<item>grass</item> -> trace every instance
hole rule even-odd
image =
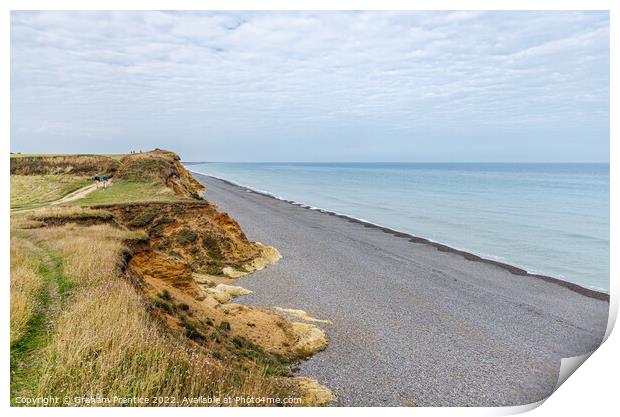
[[[11,364],[12,368],[11,388],[12,398],[16,395],[36,397],[59,396],[72,398],[90,394],[109,398],[131,396],[145,397],[252,396],[284,397],[290,395],[289,387],[278,379],[267,377],[271,367],[255,365],[246,369],[233,364],[222,365],[206,351],[186,342],[183,335],[170,333],[145,309],[145,301],[129,282],[118,277],[118,265],[124,248],[123,241],[141,234],[105,225],[83,227],[75,225],[34,229],[13,238],[11,263],[16,272],[20,265],[35,275],[20,286],[28,285],[11,296],[12,324],[25,321],[27,326],[15,324],[15,332],[22,328],[17,344],[12,342]],[[17,310],[19,296],[28,300],[26,304],[39,306],[34,312]],[[169,303],[170,295],[162,292],[158,298]],[[14,308],[22,314],[20,320],[14,320]],[[39,258],[32,255],[41,252]]]
[[[164,334],[143,308],[141,299],[132,287],[124,281],[117,280],[108,282],[81,296],[67,313],[59,318],[57,335],[51,343],[45,356],[44,375],[33,395],[44,396],[53,393],[62,397],[92,393],[109,398],[116,396],[144,397],[165,396],[178,398],[204,396],[245,395],[278,395],[283,394],[274,383],[263,377],[260,370],[245,374],[221,368],[200,350],[186,345],[180,336]]]
[[[55,255],[63,259],[65,273],[69,279],[81,287],[90,287],[117,276],[117,271],[119,259],[123,251],[122,240],[145,237],[142,231],[131,232],[105,224],[84,227],[73,224],[69,224],[61,227],[50,227],[32,230],[32,235],[39,241],[44,242]]]
[[[41,377],[41,367],[37,359],[41,351],[45,349],[51,338],[50,333],[54,315],[61,309],[72,289],[73,285],[64,274],[62,268],[62,260],[45,249],[21,237],[17,234],[11,238],[12,244],[12,260],[13,266],[11,276],[11,336],[10,353],[11,387],[12,401],[16,395],[26,392],[31,392],[37,384]],[[19,271],[24,267],[28,269],[30,280],[25,280],[23,274],[12,272]],[[31,308],[26,311],[22,308],[25,300]],[[29,289],[23,286],[29,283]]]
[[[120,164],[119,160],[109,157],[101,155],[42,155],[38,156],[24,156],[10,159],[10,169],[11,175],[53,175],[80,176],[85,178],[89,178],[95,175],[105,175],[112,176]]]
[[[73,154],[33,154],[15,153],[11,153],[10,156],[11,158],[30,157],[46,157],[65,156],[77,156]]]
[[[284,398],[295,394],[289,381],[280,377],[289,373],[286,362],[262,351],[241,338],[232,339],[230,322],[221,322],[217,328],[210,318],[204,325],[195,320],[193,309],[164,290],[150,299],[123,274],[121,267],[126,266],[127,241],[147,238],[144,230],[127,230],[115,222],[111,213],[104,209],[86,207],[110,204],[153,201],[178,201],[179,197],[162,183],[116,179],[107,190],[97,190],[78,200],[51,207],[44,206],[91,182],[84,177],[61,175],[11,175],[11,208],[30,209],[11,212],[10,345],[11,401],[14,406],[16,396],[35,398],[54,396],[71,399],[90,395],[104,398],[125,397],[173,397],[179,398],[214,397],[261,397]],[[41,154],[42,160],[35,158],[12,161],[12,172],[62,172],[70,166],[81,173],[96,168],[102,157],[90,155],[77,162],[73,155],[59,155],[54,161]],[[183,318],[184,332],[174,332],[161,320],[161,310]],[[182,229],[176,237],[181,243],[190,244],[198,241],[198,236],[190,229]],[[157,212],[147,210],[135,220],[137,228],[150,223]],[[210,350],[206,336],[221,337],[224,348]],[[36,155],[12,155],[12,159]],[[118,160],[125,155],[107,156]]]
[[[11,236],[10,261],[10,304],[11,308],[10,323],[10,340],[12,344],[18,340],[26,333],[28,323],[38,307],[37,296],[39,290],[44,284],[38,273],[38,265],[36,249],[28,240],[15,236]]]
[[[87,156],[105,156],[114,159],[119,160],[128,154],[96,154],[98,155],[90,154],[31,154],[15,153],[11,153],[10,156],[11,158],[30,157],[64,157]]]
[[[83,198],[69,203],[71,205],[81,205],[90,206],[112,204],[153,201],[174,201],[178,199],[172,191],[164,186],[150,183],[140,182],[131,182],[120,180],[116,180],[106,189],[99,189],[90,193]]]
[[[57,200],[70,193],[91,183],[88,178],[63,175],[10,175],[10,181],[11,198],[10,203],[12,209],[26,209],[40,207],[50,202]]]
[[[113,220],[113,215],[109,212],[104,210],[73,206],[55,206],[53,207],[46,207],[30,213],[28,217],[34,220],[50,222],[58,224],[65,223],[72,221],[87,220],[99,221],[101,223]]]
[[[150,207],[140,211],[140,212],[127,223],[128,226],[133,228],[140,227],[145,227],[149,224],[156,218],[159,213],[160,215],[160,209],[157,207]]]

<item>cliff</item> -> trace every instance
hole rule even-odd
[[[55,201],[46,205],[11,214],[12,229],[24,246],[46,254],[36,257],[31,274],[52,270],[70,280],[70,296],[51,290],[48,295],[58,305],[66,304],[63,309],[55,308],[45,312],[63,337],[49,339],[52,349],[20,355],[19,362],[43,361],[49,376],[34,384],[42,395],[52,391],[76,396],[87,386],[98,386],[110,395],[119,395],[115,387],[132,386],[148,377],[148,386],[159,387],[148,395],[194,395],[194,387],[201,393],[271,396],[299,396],[305,405],[328,404],[334,397],[314,380],[291,377],[290,365],[328,345],[324,332],[310,323],[293,322],[278,309],[229,303],[234,297],[252,293],[234,284],[236,278],[267,267],[281,259],[277,249],[248,239],[236,221],[202,198],[205,188],[184,168],[176,154],[160,150],[118,157],[100,156],[48,156],[11,158],[11,173],[23,180],[54,182],[64,178],[107,174],[113,181],[106,190],[89,183],[85,196],[67,203]],[[169,378],[159,372],[164,360],[176,380],[201,380],[186,384],[170,384]],[[137,365],[126,379],[125,363],[113,349],[122,350],[128,362]],[[141,358],[149,355],[155,345],[158,359],[142,366]],[[83,364],[92,362],[91,351],[99,356],[96,369],[84,370]],[[105,326],[128,328],[130,323],[134,330],[122,334]],[[99,331],[93,335],[84,323],[98,323]],[[83,375],[79,384],[65,375]],[[110,349],[102,332],[112,335]],[[38,330],[26,329],[23,334],[36,334]],[[25,253],[22,257],[25,262],[34,255]],[[29,375],[28,364],[20,375]],[[113,376],[115,383],[102,383]]]
[[[191,174],[181,165],[179,156],[172,152],[156,149],[156,150],[144,153],[129,154],[122,158],[114,177],[117,180],[124,180],[134,182],[148,182],[162,184],[173,190],[176,195],[180,197],[199,199],[204,195],[205,190],[203,186],[191,176]]]

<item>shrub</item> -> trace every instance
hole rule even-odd
[[[207,235],[202,238],[202,242],[203,246],[208,252],[212,259],[222,259],[223,255],[220,249],[218,244],[218,240],[212,236]]]
[[[175,236],[178,243],[185,246],[195,242],[197,240],[197,236],[195,232],[194,232],[190,229],[186,227],[183,228],[177,232]]]
[[[193,340],[204,340],[205,338],[203,334],[199,331],[198,326],[194,323],[196,322],[185,322],[184,324],[186,336]]]
[[[158,213],[158,210],[155,206],[144,211],[140,212],[126,224],[130,227],[143,227],[152,222],[156,217]]]
[[[168,313],[172,313],[174,310],[173,306],[167,301],[163,300],[159,298],[156,298],[152,300],[152,301],[155,306],[163,310]]]

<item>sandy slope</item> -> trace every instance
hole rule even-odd
[[[250,238],[278,248],[284,259],[273,267],[239,280],[238,284],[255,292],[240,302],[302,309],[312,316],[330,320],[334,324],[318,324],[327,331],[330,342],[329,348],[303,363],[300,374],[313,376],[336,392],[340,405],[514,405],[534,402],[548,395],[555,386],[561,358],[581,354],[597,347],[604,333],[609,303],[535,277],[516,275],[496,265],[468,260],[458,253],[439,251],[434,247],[341,218],[296,206],[245,190],[212,178],[196,175],[208,187],[207,199],[218,204],[237,220]]]

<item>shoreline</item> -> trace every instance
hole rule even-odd
[[[266,306],[300,309],[331,324],[318,323],[329,339],[329,347],[301,364],[298,371],[330,388],[342,406],[397,406],[412,401],[419,406],[478,406],[527,404],[546,398],[554,391],[562,358],[583,355],[596,349],[603,339],[609,312],[609,304],[602,295],[587,296],[564,285],[530,275],[515,275],[521,271],[484,261],[470,262],[479,259],[410,235],[339,215],[331,214],[290,203],[217,178],[195,173],[196,177],[207,189],[206,198],[238,221],[249,239],[278,247],[283,259],[271,268],[239,279],[239,285],[254,293],[235,301],[243,305]]]
[[[609,302],[610,297],[608,293],[581,286],[575,283],[546,275],[528,272],[527,270],[507,263],[483,257],[467,251],[451,247],[451,246],[425,238],[413,235],[409,233],[398,231],[394,229],[350,216],[325,209],[311,206],[296,201],[278,197],[266,191],[254,189],[227,179],[222,178],[193,171],[188,168],[191,173],[221,181],[235,187],[243,189],[248,192],[250,192],[277,200],[285,202],[291,205],[337,217],[352,223],[356,223],[368,228],[376,229],[399,238],[407,239],[413,243],[417,243],[431,246],[441,252],[446,252],[460,255],[468,261],[484,263],[504,269],[514,275],[531,277],[543,280],[566,288],[584,296],[603,301]]]

